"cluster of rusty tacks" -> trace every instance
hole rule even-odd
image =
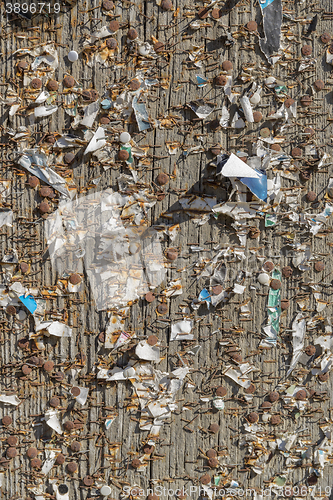
[[[333,14],[325,3],[239,0],[203,0],[95,1],[52,1],[44,3],[4,3],[1,24],[0,250],[1,362],[0,414],[1,420],[0,493],[6,500],[168,499],[297,498],[332,499],[330,476],[333,454],[331,400],[333,353],[331,306],[332,280],[331,241],[331,214],[333,210],[332,97],[333,35],[330,22]]]

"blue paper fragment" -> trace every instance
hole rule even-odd
[[[101,107],[104,109],[110,109],[112,106],[112,102],[108,99],[104,99],[101,103]]]
[[[201,75],[195,75],[197,80],[197,83],[198,87],[203,87],[207,85],[208,81],[208,79],[207,79]]]
[[[36,310],[37,308],[37,304],[33,296],[31,295],[26,296],[22,295],[18,297],[23,304],[29,311],[32,315]]]
[[[247,186],[250,191],[261,200],[266,202],[267,200],[267,175],[257,170],[254,171],[259,175],[259,178],[255,178],[243,177],[239,178],[242,183]]]
[[[205,301],[208,309],[210,307],[211,299],[209,291],[207,289],[203,289],[200,293],[198,299],[200,301]]]

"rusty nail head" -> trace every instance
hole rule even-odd
[[[222,397],[226,395],[227,394],[227,390],[224,386],[221,386],[217,387],[216,391],[216,395],[220,397]]]
[[[319,380],[323,382],[327,382],[329,379],[329,373],[327,372],[323,373],[320,373],[318,376]]]
[[[79,452],[81,448],[81,443],[78,441],[73,441],[70,446],[71,450],[74,452]]]
[[[22,60],[17,63],[17,68],[20,70],[25,70],[27,69],[29,65],[27,61]]]
[[[233,69],[233,65],[231,61],[230,60],[227,60],[223,61],[222,65],[222,69],[225,71],[229,71]]]
[[[319,261],[315,263],[314,267],[316,272],[320,272],[324,270],[325,266],[324,262],[320,261]]]
[[[155,300],[155,296],[152,292],[148,292],[145,296],[145,300],[149,303],[153,302]]]
[[[211,433],[215,434],[219,432],[219,425],[216,423],[211,423],[208,429]]]
[[[150,335],[147,340],[147,343],[151,346],[153,346],[157,344],[158,340],[158,338],[154,335]]]
[[[10,305],[6,307],[6,313],[9,315],[14,315],[16,314],[16,310],[15,306]]]
[[[80,392],[81,392],[79,387],[74,386],[74,387],[71,388],[71,394],[75,397],[79,396]]]
[[[270,283],[270,287],[274,290],[277,290],[281,288],[281,281],[277,279],[272,279]]]
[[[227,80],[226,76],[223,75],[219,75],[214,78],[214,82],[215,86],[220,87],[224,87],[226,85],[227,81]]]
[[[50,205],[46,202],[41,202],[39,206],[39,211],[42,213],[48,213],[50,210]]]
[[[39,179],[35,176],[30,176],[28,180],[28,185],[32,188],[33,188],[37,187],[40,183]]]
[[[258,111],[254,111],[253,114],[254,123],[259,123],[263,118],[263,117],[262,113]]]
[[[12,447],[16,447],[18,443],[18,438],[15,436],[9,436],[6,441],[9,446]]]
[[[135,91],[139,89],[141,85],[141,82],[137,79],[135,78],[130,81],[128,86],[130,90]]]
[[[198,17],[201,19],[206,19],[208,16],[208,9],[204,7],[203,7],[199,9],[198,13]]]
[[[295,100],[291,98],[287,98],[284,102],[284,104],[286,108],[290,108],[295,102]]]
[[[208,458],[212,458],[217,457],[217,453],[215,449],[212,448],[208,450],[206,454]]]
[[[159,185],[164,185],[168,183],[169,182],[169,178],[168,174],[167,174],[163,172],[159,173],[156,180]]]
[[[252,412],[248,414],[247,419],[250,423],[256,423],[258,421],[259,417],[258,413],[254,412]]]
[[[63,424],[63,428],[64,427],[66,431],[72,431],[74,428],[74,424],[73,422],[68,420],[69,421],[67,421]]]
[[[270,146],[270,150],[271,149],[274,151],[281,151],[281,147],[280,145],[276,143],[277,144],[273,144]]]
[[[320,38],[322,42],[322,43],[326,44],[330,42],[331,38],[330,34],[326,32],[324,32],[320,37]]]
[[[313,83],[313,87],[314,85],[315,90],[320,91],[324,89],[325,85],[325,83],[323,82],[324,81],[319,79],[317,80]]]
[[[280,415],[272,415],[270,422],[273,425],[279,425],[281,423],[281,419]]]
[[[268,398],[271,403],[278,401],[280,396],[278,392],[276,391],[271,391],[273,392],[269,393]]]
[[[149,454],[153,453],[154,449],[155,451],[155,446],[153,445],[146,444],[143,446],[143,450],[145,454]]]
[[[213,458],[209,458],[208,463],[209,467],[214,468],[218,466],[219,464],[218,459],[215,457],[211,457]]]
[[[161,41],[160,43],[159,41],[155,43],[153,47],[155,52],[157,53],[159,52],[163,52],[161,51],[165,50],[165,46]]]
[[[10,415],[5,415],[2,419],[2,425],[6,427],[12,424],[12,417],[8,416]]]
[[[271,261],[266,261],[263,266],[263,269],[268,272],[272,271],[274,268],[275,267],[273,262]]]
[[[300,390],[296,393],[295,398],[297,400],[302,401],[306,400],[307,395],[305,390],[302,389]]]
[[[167,304],[163,303],[162,303],[158,305],[157,310],[159,314],[163,315],[167,314],[168,310],[168,308]]]
[[[18,453],[15,447],[9,447],[6,452],[7,458],[11,459],[16,457]]]
[[[118,41],[114,38],[111,37],[106,40],[106,45],[109,49],[113,49],[113,50],[117,48],[118,46]]]
[[[77,471],[78,467],[76,462],[69,462],[66,467],[68,472],[71,473],[75,473]]]
[[[312,47],[309,45],[307,44],[303,46],[301,50],[303,56],[307,56],[311,55],[312,51]]]
[[[249,387],[245,389],[244,390],[245,393],[248,394],[253,394],[255,392],[256,388],[256,387],[252,382]]]
[[[302,156],[302,150],[300,148],[296,147],[292,149],[291,154],[293,158],[298,158]]]
[[[222,10],[217,8],[213,8],[215,9],[212,9],[211,13],[211,17],[214,19],[218,19],[222,17]]]
[[[308,95],[305,95],[301,97],[301,104],[303,107],[307,107],[307,106],[311,105],[312,101],[312,97]]]
[[[21,262],[20,265],[20,270],[22,273],[23,274],[27,273],[29,269],[29,265],[25,262]]]
[[[316,352],[316,347],[313,345],[309,345],[304,349],[306,354],[309,356],[311,356],[315,354]]]
[[[59,87],[59,83],[56,80],[52,79],[50,80],[49,80],[46,86],[49,91],[57,91]]]
[[[138,34],[136,30],[132,28],[128,30],[127,34],[127,38],[130,40],[134,40],[138,38]]]
[[[134,469],[135,467],[135,469],[140,467],[142,466],[142,462],[138,459],[133,459],[135,460],[132,460],[131,464]]]
[[[83,479],[83,481],[84,485],[89,487],[93,485],[94,483],[94,479],[90,476],[85,476]]]
[[[38,78],[34,78],[31,82],[31,87],[34,89],[40,89],[42,86],[42,81]]]
[[[54,366],[54,362],[50,360],[49,360],[44,363],[43,368],[46,372],[51,372],[53,370]]]
[[[171,248],[168,248],[166,252],[166,258],[171,261],[173,261],[177,259],[178,257],[178,253],[175,249]]]
[[[290,303],[288,299],[282,299],[281,302],[281,310],[287,310],[289,307]]]
[[[171,1],[172,0],[162,0],[161,4],[161,8],[166,11],[169,11],[173,9],[173,5]]]
[[[211,476],[208,474],[204,474],[206,475],[201,476],[199,480],[200,480],[201,484],[207,485],[210,484],[211,480]]]
[[[212,288],[212,293],[215,295],[220,295],[218,294],[222,293],[223,289],[222,285],[214,285]]]
[[[59,406],[60,406],[60,399],[58,397],[54,396],[52,397],[51,398],[49,403],[51,407],[55,408]]]
[[[32,459],[37,457],[38,452],[37,448],[33,447],[29,447],[26,453],[26,454],[29,459]]]
[[[129,159],[129,152],[126,150],[120,150],[118,153],[118,159],[121,161],[125,161]]]
[[[40,189],[40,194],[42,197],[46,197],[53,198],[54,196],[54,192],[52,188],[47,186],[42,186]]]
[[[110,123],[110,119],[107,115],[103,115],[100,119],[100,123],[104,125],[106,125]]]
[[[315,192],[313,191],[309,191],[306,195],[306,197],[307,201],[312,202],[314,202],[316,200],[317,196]]]
[[[23,365],[22,368],[22,373],[25,375],[29,375],[32,371],[31,367],[30,367],[27,365]]]
[[[246,26],[246,28],[247,28],[249,32],[254,32],[256,31],[258,27],[256,22],[254,21],[249,21]]]
[[[73,285],[76,285],[80,283],[81,282],[81,278],[79,274],[75,273],[74,273],[72,274],[71,274],[69,278],[69,282]]]
[[[63,80],[63,86],[66,88],[70,88],[74,87],[75,83],[75,81],[73,77],[69,75],[66,75]]]
[[[109,23],[109,27],[110,31],[114,33],[118,31],[120,27],[120,25],[118,21],[114,20],[113,20]]]
[[[107,11],[111,11],[110,10],[114,9],[115,5],[114,5],[113,1],[109,0],[103,0],[102,4],[102,8]]]
[[[282,275],[286,278],[287,278],[291,277],[293,273],[293,269],[289,266],[286,266],[282,268]]]
[[[65,456],[61,453],[57,456],[55,464],[56,463],[57,465],[61,465],[64,464],[65,460]]]
[[[307,135],[311,136],[315,134],[315,132],[313,128],[311,127],[307,127],[304,129],[304,133]]]
[[[272,403],[268,401],[264,401],[261,406],[264,410],[266,410],[271,409],[272,405]]]

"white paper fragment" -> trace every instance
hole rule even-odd
[[[72,335],[72,329],[67,325],[58,321],[43,321],[45,322],[40,322],[36,327],[36,332],[43,330],[47,330],[48,334],[51,335],[59,337],[71,337]]]
[[[160,360],[160,349],[156,346],[151,346],[144,340],[138,343],[135,350],[135,354],[141,359],[149,361],[154,361],[159,362]]]
[[[16,406],[21,402],[17,395],[9,395],[11,396],[4,395],[0,395],[0,402],[5,404],[8,405],[12,405]]]
[[[90,141],[83,154],[87,154],[95,151],[105,146],[106,145],[105,130],[103,127],[99,127]]]
[[[171,335],[170,339],[171,341],[176,340],[192,340],[194,336],[194,335],[190,333],[192,331],[193,325],[193,320],[183,320],[178,322],[171,325]]]
[[[304,345],[304,341],[306,329],[306,322],[304,317],[302,313],[298,313],[292,324],[292,330],[293,330],[292,334],[293,338],[293,355],[291,363],[288,371],[286,376],[288,377],[295,367],[299,359],[302,354],[302,352]]]
[[[45,420],[47,425],[54,430],[59,434],[63,434],[63,431],[60,423],[59,416],[59,412],[56,410],[50,410],[52,409],[45,411]]]

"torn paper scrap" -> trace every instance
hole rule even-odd
[[[270,64],[274,64],[275,60],[271,57],[278,53],[280,49],[281,28],[282,18],[282,0],[259,0],[263,18],[263,26],[265,38],[259,39],[259,44],[262,51]]]

